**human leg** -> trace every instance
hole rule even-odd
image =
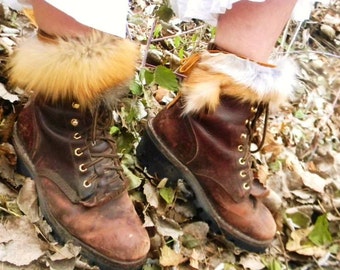
[[[9,61],[8,71],[11,83],[25,89],[31,95],[30,100],[19,115],[13,138],[16,149],[24,168],[35,181],[38,193],[40,206],[45,217],[51,226],[58,239],[64,242],[71,241],[82,247],[82,252],[90,261],[100,265],[104,269],[134,269],[143,264],[150,245],[149,238],[136,212],[127,192],[128,184],[121,167],[115,143],[107,130],[111,124],[112,114],[111,109],[116,99],[126,92],[128,83],[133,76],[138,53],[136,46],[129,41],[93,29],[78,23],[69,16],[40,0],[36,0],[33,4],[37,21],[41,28],[38,36],[29,39],[20,44]]]
[[[155,118],[150,120],[145,134],[137,149],[138,159],[151,173],[174,180],[181,178],[186,179],[195,192],[198,203],[215,221],[220,228],[239,245],[251,250],[260,251],[269,245],[276,233],[276,227],[273,217],[261,200],[269,193],[258,178],[250,152],[250,145],[254,143],[261,147],[262,141],[256,137],[256,125],[262,113],[267,115],[269,104],[278,103],[291,92],[294,74],[283,61],[277,65],[267,64],[269,55],[268,48],[273,49],[273,40],[278,38],[286,20],[288,20],[286,6],[281,6],[285,11],[277,18],[272,23],[262,20],[262,16],[255,16],[258,7],[259,11],[268,13],[274,8],[279,8],[272,4],[284,1],[271,1],[263,3],[251,3],[243,0],[239,13],[244,18],[233,25],[227,25],[228,12],[219,20],[215,44],[206,52],[192,58],[182,68],[186,76],[181,87],[181,96],[176,102],[160,112]],[[274,27],[267,30],[271,37],[261,43],[266,44],[262,47],[255,44],[255,50],[249,49],[249,54],[242,49],[253,46],[253,27],[246,28],[246,11],[250,13],[251,23],[256,26],[254,31]],[[229,36],[223,32],[228,28],[229,32],[234,31],[235,35],[229,44]],[[238,31],[244,32],[241,40],[236,40]],[[271,14],[261,14],[266,18]],[[253,60],[265,62],[259,64]],[[264,8],[265,4],[271,9]],[[290,9],[294,8],[292,3]]]
[[[82,36],[88,34],[92,32],[93,28],[82,24],[76,21],[75,19],[59,10],[43,0],[31,0],[34,11],[36,21],[40,29],[49,34],[57,36]]]
[[[297,0],[266,0],[265,2],[259,3],[245,1],[241,1],[234,4],[232,9],[218,17],[217,28],[215,43],[221,49],[252,60],[266,63],[272,53],[279,36],[290,17]]]

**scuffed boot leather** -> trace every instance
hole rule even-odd
[[[38,98],[28,103],[19,116],[14,133],[14,143],[18,154],[27,170],[35,181],[38,193],[40,206],[44,216],[52,227],[57,237],[64,242],[71,240],[82,247],[82,253],[92,262],[97,264],[104,269],[134,269],[139,267],[144,261],[150,245],[148,235],[137,214],[127,192],[127,183],[122,171],[114,142],[106,130],[111,119],[111,111],[106,109],[102,106],[98,106],[91,111],[87,109],[83,111],[77,103],[52,104],[40,102]]]
[[[214,50],[192,55],[179,70],[185,77],[182,83],[180,95],[178,99],[160,112],[155,118],[150,120],[140,143],[137,148],[137,157],[141,164],[145,166],[150,173],[173,180],[185,179],[195,192],[198,203],[226,234],[240,246],[253,251],[262,251],[269,246],[276,233],[276,224],[270,212],[260,200],[269,193],[253,172],[250,145],[255,142],[261,148],[265,133],[260,141],[256,140],[256,122],[264,111],[268,116],[268,106],[278,107],[293,91],[295,80],[295,65],[288,59],[282,59],[274,64],[257,63],[220,50]]]
[[[257,116],[256,110],[261,108],[261,106],[256,107],[249,104],[243,104],[232,98],[225,97],[221,100],[221,104],[213,114],[203,113],[193,116],[181,116],[183,106],[181,99],[169,108],[162,111],[153,119],[149,123],[141,142],[137,148],[138,160],[147,167],[149,172],[161,177],[167,177],[171,180],[185,179],[194,190],[199,204],[211,217],[224,232],[239,245],[250,250],[261,251],[271,243],[276,231],[276,225],[271,214],[259,198],[266,197],[267,191],[253,175],[249,150],[251,129],[250,124]]]

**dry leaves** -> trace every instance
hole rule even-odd
[[[340,124],[340,62],[339,58],[340,30],[340,4],[338,0],[329,8],[319,6],[300,30],[290,49],[291,56],[299,65],[299,84],[290,102],[272,115],[269,124],[266,145],[255,157],[259,162],[260,175],[267,179],[267,184],[272,190],[265,203],[275,214],[279,230],[278,236],[265,254],[253,254],[237,248],[222,235],[214,231],[199,215],[200,211],[194,204],[194,194],[182,179],[170,186],[166,179],[155,179],[138,167],[133,152],[144,123],[148,115],[152,116],[174,97],[174,93],[165,88],[145,84],[142,77],[137,75],[133,98],[124,100],[122,109],[115,112],[115,119],[119,125],[120,136],[129,135],[130,153],[124,153],[124,172],[132,181],[132,197],[143,218],[144,225],[149,230],[152,247],[143,270],[174,269],[213,269],[220,270],[231,269],[268,270],[287,269],[337,269],[340,261]],[[80,249],[69,243],[62,245],[55,241],[48,225],[40,214],[34,182],[18,174],[15,169],[16,154],[9,140],[17,111],[16,106],[18,101],[26,101],[20,89],[8,89],[2,67],[13,49],[21,32],[25,35],[35,30],[23,16],[3,5],[0,39],[1,72],[0,91],[0,178],[7,186],[0,183],[0,268],[11,270],[25,269],[32,270],[53,269],[57,270],[86,269],[99,269],[90,265],[79,255]],[[179,61],[179,57],[198,47],[205,47],[212,35],[210,30],[198,22],[180,23],[176,20],[156,25],[157,37],[162,39],[146,48],[145,42],[150,35],[150,30],[155,22],[153,15],[161,1],[139,1],[134,1],[129,26],[131,36],[142,43],[141,48],[159,64],[175,67]],[[167,39],[171,35],[188,30],[194,30],[183,36]],[[296,26],[293,21],[289,28],[289,38],[293,37]],[[279,47],[277,53],[285,53],[285,48]]]
[[[38,238],[36,234],[34,225],[30,222],[28,218],[24,217],[10,217],[4,224],[0,224],[0,233],[2,237],[0,245],[0,262],[7,262],[13,264],[17,266],[22,266],[29,265],[33,261],[37,260],[43,255],[46,250],[46,245]]]

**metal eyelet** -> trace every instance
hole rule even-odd
[[[250,189],[250,187],[249,183],[245,182],[243,185],[243,189],[248,190]]]
[[[239,145],[238,147],[238,151],[241,152],[245,151],[244,150],[244,149],[243,145]]]
[[[240,137],[242,139],[247,139],[247,134],[246,133],[242,133]]]
[[[247,161],[243,158],[239,158],[239,163],[240,165],[244,165],[246,162]]]
[[[76,125],[77,127],[79,123],[78,119],[74,119],[76,118],[72,119],[71,118],[71,122],[70,120],[72,126],[76,127]]]
[[[84,182],[83,180],[83,186],[86,188],[88,188],[93,184],[87,180],[85,180]]]
[[[74,154],[79,157],[80,156],[84,155],[83,154],[83,153],[80,148],[76,148],[74,151]]]
[[[88,169],[84,167],[84,164],[80,164],[82,165],[79,165],[79,171],[82,172],[86,172],[87,170]]]
[[[244,178],[247,176],[246,172],[242,170],[241,172],[240,170],[240,175],[243,179]]]
[[[79,133],[75,133],[73,137],[73,138],[77,140],[81,139],[81,135]]]
[[[81,108],[80,107],[80,104],[76,103],[77,102],[72,102],[72,108],[77,109]]]
[[[252,111],[250,112],[255,113],[259,110],[258,109],[257,107],[253,107],[252,105],[251,110]]]

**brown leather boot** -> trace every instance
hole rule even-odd
[[[13,82],[31,90],[38,89],[18,117],[13,138],[14,144],[22,164],[35,181],[42,213],[52,227],[55,234],[62,242],[72,241],[82,247],[82,254],[92,262],[104,269],[135,269],[141,266],[145,260],[150,246],[149,237],[139,218],[129,197],[127,189],[128,184],[121,167],[114,140],[107,131],[111,124],[112,112],[108,107],[114,91],[109,89],[109,85],[119,88],[119,93],[133,73],[133,63],[126,62],[130,74],[122,74],[119,65],[126,60],[125,54],[132,51],[119,51],[119,46],[126,41],[95,33],[90,40],[73,40],[73,49],[66,40],[51,41],[50,43],[42,42],[38,39],[30,40],[19,47],[10,64],[10,74]],[[32,54],[31,62],[32,72],[31,78],[35,84],[27,78],[22,79],[18,76],[24,72],[23,62],[19,60],[24,56],[28,58],[27,50],[36,52],[37,47],[42,57]],[[102,69],[97,73],[98,64],[102,65],[101,58],[109,61],[110,69]],[[59,58],[51,59],[50,51],[59,52]],[[86,60],[89,67],[87,75],[86,67],[81,66]],[[118,62],[118,68],[110,62]],[[65,75],[64,81],[58,81],[61,77]],[[113,79],[111,72],[118,74]],[[112,50],[109,43],[118,50]],[[73,57],[79,58],[73,64]],[[41,65],[45,60],[45,65],[42,67],[34,65]],[[40,81],[37,75],[42,76]],[[47,90],[43,92],[44,85]],[[96,90],[97,96],[92,92]],[[57,56],[52,53],[52,58]],[[27,59],[22,60],[27,64]],[[44,74],[42,68],[46,69]]]
[[[182,68],[188,76],[183,83],[180,98],[149,121],[146,131],[137,149],[137,156],[142,165],[146,166],[149,172],[160,177],[166,177],[172,180],[185,179],[195,192],[198,203],[227,235],[231,239],[240,246],[253,251],[263,251],[271,242],[276,232],[276,225],[270,212],[260,200],[269,193],[256,177],[254,177],[250,149],[250,144],[255,140],[256,122],[262,113],[267,112],[268,102],[276,96],[268,86],[274,86],[270,80],[281,79],[280,68],[268,67],[242,59],[230,54],[208,52],[201,55],[196,55]],[[253,75],[253,82],[242,84],[239,79],[237,84],[234,75],[249,79],[246,75]],[[231,70],[224,70],[224,65],[232,64]],[[239,68],[240,74],[234,74]],[[265,81],[258,81],[262,77]],[[260,75],[255,74],[262,71]]]

